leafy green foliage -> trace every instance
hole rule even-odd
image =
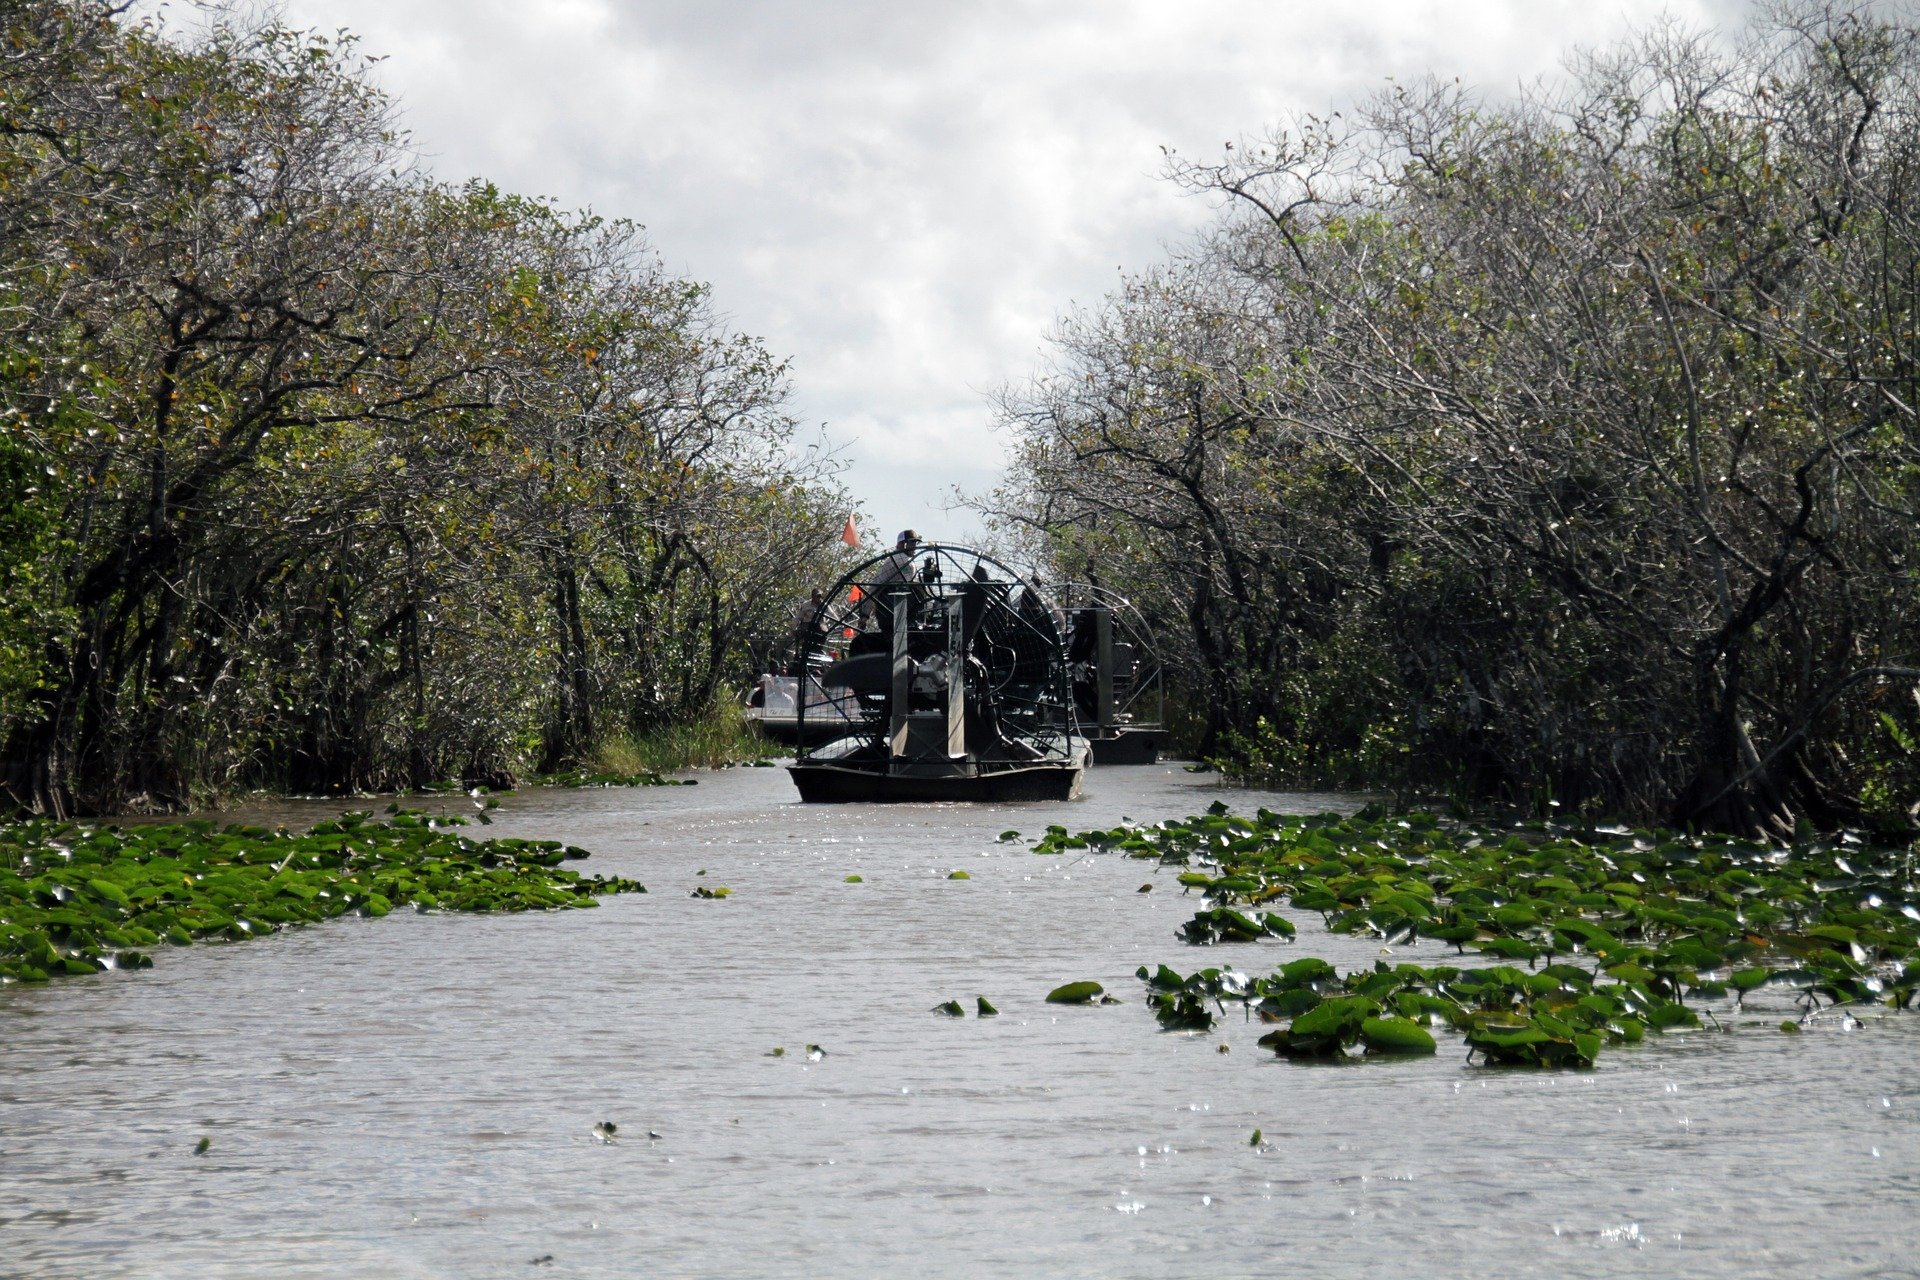
[[[1369,1053],[1432,1052],[1427,1028],[1444,1024],[1489,1062],[1540,1066],[1590,1065],[1602,1048],[1701,1025],[1692,1002],[1784,988],[1810,1010],[1825,1002],[1910,1008],[1920,987],[1920,872],[1911,849],[1874,849],[1854,836],[1789,845],[1662,832],[1526,824],[1505,828],[1445,822],[1429,815],[1284,816],[1265,809],[1246,817],[1217,804],[1206,814],[1184,820],[1044,837],[1036,854],[1066,845],[1154,861],[1212,902],[1179,931],[1187,942],[1254,941],[1278,932],[1227,904],[1278,901],[1318,915],[1327,930],[1407,943],[1424,938],[1452,946],[1472,967],[1385,964],[1343,975],[1318,957],[1302,957],[1261,978],[1211,967],[1186,976],[1164,965],[1138,970],[1157,1020],[1167,1030],[1208,1030],[1228,1000],[1283,1026],[1261,1042],[1294,1057],[1339,1057],[1361,1046]]]
[[[750,744],[725,693],[787,629],[794,583],[829,576],[844,503],[831,459],[797,448],[783,362],[718,322],[705,287],[669,274],[636,227],[473,184],[447,188],[418,175],[354,44],[222,8],[191,47],[96,0],[29,0],[6,9],[7,84],[0,103],[0,787],[16,806],[50,815],[187,807],[217,788],[254,787],[325,793],[417,788],[450,777],[497,786],[531,773],[642,776]]]
[[[122,829],[40,821],[0,827],[0,979],[33,982],[57,975],[151,966],[145,948],[215,939],[238,941],[351,913],[379,917],[402,905],[424,911],[509,912],[594,907],[597,895],[646,891],[640,883],[617,877],[587,877],[557,866],[589,855],[559,842],[512,839],[474,841],[451,829],[461,822],[398,809],[383,823],[364,811],[317,824],[304,834],[201,822]]]
[[[58,535],[59,486],[56,469],[42,456],[9,437],[0,435],[0,737],[34,712],[36,697],[53,676],[46,668],[47,643],[62,630],[68,616],[60,607],[51,572],[66,541]]]
[[[1257,920],[1232,908],[1220,907],[1198,913],[1178,931],[1184,941],[1200,945],[1207,945],[1217,942],[1248,942],[1271,936],[1289,939],[1295,937],[1295,926],[1284,918],[1272,913],[1262,913]]]

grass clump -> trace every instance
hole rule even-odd
[[[694,719],[653,729],[643,734],[613,734],[601,740],[578,773],[590,781],[572,783],[570,774],[542,781],[562,781],[564,785],[659,785],[670,781],[663,775],[692,768],[719,768],[759,762],[785,754],[785,749],[761,736],[745,719],[735,698],[724,688],[704,714]]]

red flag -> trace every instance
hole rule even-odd
[[[847,546],[857,548],[860,542],[860,536],[853,516],[849,513],[840,538]]]

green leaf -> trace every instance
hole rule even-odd
[[[1314,1008],[1296,1018],[1289,1029],[1295,1037],[1337,1036],[1351,1042],[1366,1018],[1377,1013],[1380,1007],[1376,1000],[1360,996],[1344,996],[1325,999]]]
[[[1430,1055],[1436,1053],[1437,1045],[1432,1035],[1413,1021],[1400,1017],[1368,1017],[1361,1023],[1360,1038],[1369,1053],[1382,1054],[1419,1054]]]

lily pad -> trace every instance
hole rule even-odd
[[[351,912],[378,917],[404,905],[418,910],[507,911],[593,906],[599,893],[645,892],[644,885],[618,878],[587,877],[549,865],[586,852],[551,841],[473,841],[450,829],[461,820],[428,818],[393,805],[389,822],[375,822],[367,811],[319,822],[305,834],[236,825],[220,830],[206,820],[128,829],[39,821],[0,826],[0,978],[28,981],[151,966],[152,958],[141,948],[219,938],[241,941]]]
[[[1369,1054],[1385,1054],[1433,1055],[1438,1050],[1434,1037],[1417,1023],[1402,1017],[1366,1018],[1361,1025],[1360,1039]]]

